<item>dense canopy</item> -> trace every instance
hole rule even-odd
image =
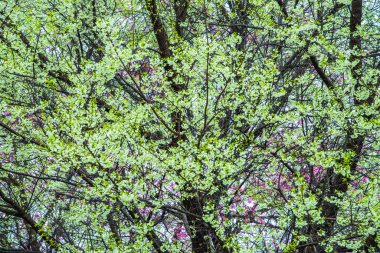
[[[36,0],[2,0],[0,4],[0,252],[182,252],[205,253],[259,252],[310,253],[333,252],[380,252],[380,93],[380,0]]]

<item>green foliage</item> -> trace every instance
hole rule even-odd
[[[0,240],[0,247],[17,248],[46,252],[289,252],[305,252],[309,250],[332,252],[347,250],[361,252],[379,250],[379,164],[380,160],[379,87],[379,2],[343,1],[203,1],[49,0],[9,0],[0,3],[0,232],[8,235]]]

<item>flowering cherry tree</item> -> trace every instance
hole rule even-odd
[[[379,185],[380,147],[379,97],[380,75],[380,2],[356,0],[256,0],[202,0],[143,0],[9,0],[0,2],[0,245],[0,252],[152,252],[160,253],[179,252],[207,253],[254,252],[314,253],[321,252],[380,252],[380,189]]]

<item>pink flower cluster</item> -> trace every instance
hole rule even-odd
[[[274,185],[276,188],[277,186],[279,190],[286,192],[290,191],[292,188],[291,182],[292,178],[292,174],[290,172],[285,174],[284,174],[277,172],[274,177],[273,180]]]
[[[309,182],[314,182],[318,183],[323,179],[324,175],[324,170],[323,166],[319,165],[317,165],[312,167],[312,170],[306,168],[301,171],[301,174],[304,175],[306,182],[311,183]]]
[[[4,152],[0,152],[0,158],[2,158],[1,163],[6,163],[13,162],[15,158],[15,152],[10,152],[12,153],[7,154]]]
[[[172,239],[173,241],[178,240],[182,240],[187,239],[188,235],[187,235],[185,227],[181,223],[177,223],[176,227],[174,229],[174,238]]]

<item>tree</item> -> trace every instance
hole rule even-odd
[[[313,1],[177,0],[169,1],[147,0],[141,2],[121,0],[8,0],[0,4],[0,86],[1,90],[0,113],[0,184],[0,252],[159,252],[372,252],[379,252],[379,151],[380,22],[378,1]]]

